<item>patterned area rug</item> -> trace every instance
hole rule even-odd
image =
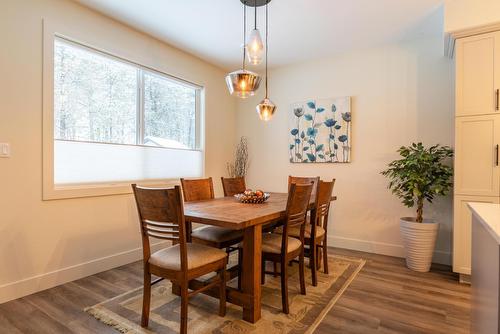
[[[366,262],[361,259],[334,255],[329,257],[329,275],[325,275],[322,271],[318,271],[318,287],[311,286],[310,270],[306,266],[306,282],[307,296],[300,295],[299,286],[298,264],[294,263],[289,269],[289,290],[290,314],[286,315],[281,312],[280,278],[266,275],[266,284],[262,286],[262,317],[256,324],[251,324],[242,320],[242,311],[241,307],[228,303],[226,317],[218,317],[218,300],[202,294],[197,295],[190,299],[188,310],[189,315],[188,332],[200,334],[234,334],[247,333],[256,334],[263,333],[267,334],[280,333],[312,333],[358,273]],[[153,286],[152,291],[150,320],[148,329],[141,328],[140,324],[142,304],[142,288],[133,290],[88,308],[84,310],[104,323],[115,328],[122,333],[178,333],[180,318],[180,298],[171,293],[171,283],[165,280]],[[234,287],[236,279],[229,283]]]

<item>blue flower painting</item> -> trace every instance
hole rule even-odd
[[[339,97],[341,98],[321,99],[311,99],[297,103],[292,104],[289,114],[289,160],[293,163],[347,163],[351,161],[351,138],[352,134],[351,127],[352,117],[350,97]]]

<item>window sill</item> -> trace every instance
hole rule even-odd
[[[43,201],[77,198],[92,197],[109,196],[131,194],[132,192],[131,184],[135,183],[153,187],[172,187],[180,184],[179,179],[166,179],[164,180],[151,180],[143,181],[139,180],[135,181],[114,183],[88,184],[59,185],[55,185],[52,187],[43,188]]]

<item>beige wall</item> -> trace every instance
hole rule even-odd
[[[132,261],[140,257],[140,243],[133,199],[128,195],[47,201],[42,201],[42,19],[78,30],[90,40],[98,40],[108,51],[205,86],[206,90],[206,174],[217,178],[225,173],[225,162],[232,158],[234,140],[241,135],[249,136],[252,164],[248,180],[249,186],[278,191],[286,191],[286,175],[318,175],[324,178],[337,178],[336,191],[340,199],[335,203],[330,238],[336,245],[401,256],[402,252],[397,217],[410,214],[386,189],[386,181],[378,174],[391,159],[396,158],[395,150],[398,146],[419,140],[429,143],[451,144],[453,135],[452,78],[452,63],[442,57],[442,45],[440,37],[393,45],[347,54],[333,58],[280,68],[271,72],[271,98],[280,106],[274,120],[266,125],[258,120],[254,108],[257,98],[239,104],[228,95],[224,82],[224,71],[72,2],[65,0],[5,0],[0,11],[0,40],[2,44],[0,55],[0,141],[12,144],[12,158],[0,160],[0,294],[0,302]],[[287,120],[288,104],[298,100],[346,95],[353,96],[353,163],[345,165],[293,165],[288,162],[287,139]],[[445,198],[426,212],[442,223],[437,256],[439,261],[448,262],[450,248],[451,202]],[[216,181],[216,192],[221,195],[220,185]]]
[[[249,137],[251,164],[248,180],[249,186],[275,191],[286,191],[287,174],[298,175],[320,176],[327,179],[336,178],[335,192],[340,198],[334,203],[329,238],[334,245],[399,256],[404,255],[399,233],[398,217],[415,214],[399,203],[386,188],[388,182],[379,173],[389,161],[397,158],[396,149],[402,145],[407,145],[414,141],[422,141],[427,144],[437,143],[451,145],[453,141],[453,104],[452,61],[443,57],[441,35],[424,39],[345,54],[334,58],[288,66],[270,72],[270,97],[278,106],[277,114],[272,121],[266,124],[259,121],[254,108],[259,98],[253,98],[239,105],[237,121],[237,134]],[[294,102],[315,98],[352,96],[352,164],[292,164],[288,162],[288,123],[289,105]],[[438,200],[435,206],[425,206],[425,215],[429,218],[435,218],[441,225],[435,260],[446,263],[450,262],[451,224],[451,198]]]
[[[449,32],[500,22],[500,1],[496,0],[445,0],[445,8],[444,31]]]
[[[63,0],[3,0],[0,13],[0,39],[2,46],[0,53],[0,142],[10,142],[13,156],[8,159],[0,158],[0,269],[0,302],[60,283],[138,259],[140,255],[140,239],[132,196],[127,195],[48,201],[42,201],[42,19],[76,29],[90,40],[96,40],[108,51],[196,83],[204,85],[206,89],[206,174],[217,178],[225,173],[225,162],[231,158],[233,150],[235,100],[228,96],[224,81],[224,71],[125,26],[75,3]],[[216,182],[216,191],[221,194],[220,186]]]

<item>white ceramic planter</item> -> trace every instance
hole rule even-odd
[[[439,223],[424,219],[423,223],[417,223],[414,217],[404,217],[400,219],[400,230],[405,250],[407,267],[415,271],[422,272],[428,272],[430,268],[434,251],[438,231],[439,227]]]

